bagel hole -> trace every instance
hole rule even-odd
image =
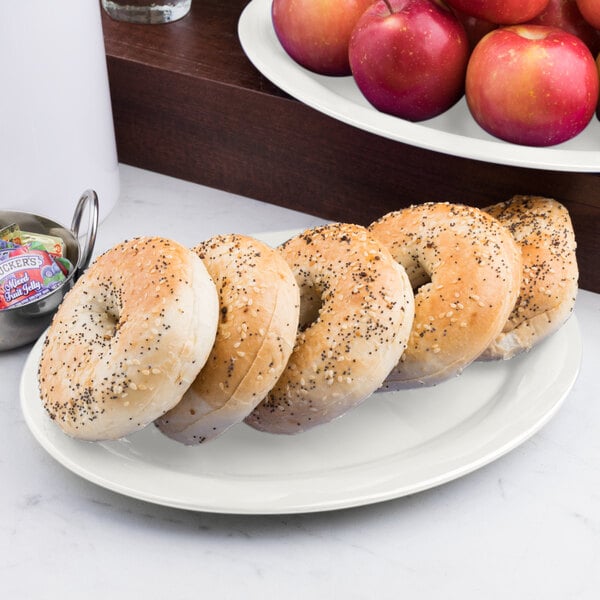
[[[101,327],[104,332],[103,337],[108,340],[114,337],[120,328],[121,324],[121,312],[115,303],[108,303],[97,307],[97,311],[101,316]]]
[[[427,273],[423,272],[421,277],[417,279],[411,279],[410,281],[413,289],[413,293],[417,294],[420,290],[422,292],[431,286],[432,281],[430,277]]]
[[[410,284],[415,292],[422,286],[431,283],[431,277],[423,265],[419,261],[415,259],[414,262],[405,267]]]
[[[418,255],[414,254],[407,257],[400,261],[401,266],[405,269],[407,275],[414,293],[415,293],[423,286],[431,283],[431,278],[427,269],[421,263]]]
[[[108,334],[110,338],[114,337],[120,328],[121,324],[120,316],[111,311],[107,311],[107,323],[109,330],[109,334]]]
[[[412,265],[410,269],[405,269],[410,282],[414,294],[416,294],[419,290],[425,286],[429,286],[432,282],[431,278],[428,272],[427,272],[420,264],[416,263]],[[421,291],[425,291],[424,289]]]
[[[309,328],[319,317],[320,311],[322,304],[322,300],[321,296],[315,288],[304,288],[302,291],[300,300],[299,331],[302,332]]]

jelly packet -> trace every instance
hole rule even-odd
[[[0,230],[0,239],[11,242],[17,245],[26,245],[44,250],[56,256],[61,257],[65,257],[65,244],[63,239],[58,236],[54,236],[46,234],[29,232],[21,230],[18,224],[10,224]]]
[[[63,256],[56,255],[47,250],[46,240],[37,240],[38,234],[32,234],[27,244],[16,244],[11,234],[16,230],[7,232],[13,225],[0,229],[0,309],[18,306],[37,300],[51,292],[63,283],[72,268],[71,262]],[[7,241],[6,237],[12,238]]]

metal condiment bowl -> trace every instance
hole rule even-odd
[[[98,199],[94,190],[86,190],[80,198],[74,213],[71,230],[45,217],[25,212],[0,210],[0,228],[15,223],[24,231],[47,234],[61,237],[65,242],[66,256],[74,267],[61,285],[50,293],[35,301],[21,305],[0,310],[0,351],[16,348],[34,342],[49,325],[55,312],[66,294],[87,267],[91,258],[95,241],[98,222]],[[81,219],[87,207],[89,217],[89,225],[83,248],[79,241],[79,232]]]

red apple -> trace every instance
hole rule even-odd
[[[358,87],[370,103],[378,110],[413,121],[420,121],[437,115],[451,107],[463,94],[465,73],[469,52],[468,40],[464,29],[454,14],[441,1],[433,0],[380,0],[365,11],[359,20],[350,40],[349,53],[351,68]]]
[[[348,57],[348,44],[351,33],[359,17],[376,0],[273,0],[271,11],[272,21],[275,32],[284,49],[296,62],[310,70],[324,75],[351,75]]]
[[[582,15],[577,5],[576,0],[549,0],[548,6],[541,14],[528,22],[533,24],[558,27],[575,35],[584,41],[594,56],[600,51],[600,32],[589,24]]]
[[[549,146],[568,140],[582,131],[593,116],[599,93],[599,80],[594,58],[585,44],[577,37],[560,29],[534,25],[517,25],[494,30],[482,39],[471,54],[466,77],[466,100],[472,115],[482,128],[495,136],[511,142],[533,146]]]
[[[548,3],[548,0],[446,0],[449,5],[469,15],[497,24],[514,24],[526,22],[533,18],[543,11]]]
[[[596,29],[600,29],[600,2],[597,0],[576,0],[579,9],[585,20]]]
[[[599,77],[600,79],[600,55],[599,53],[596,59],[596,64]],[[600,120],[600,99],[597,104],[596,115],[599,120]]]

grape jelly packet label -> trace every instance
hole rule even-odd
[[[26,246],[15,246],[9,243],[0,244],[0,309],[17,306],[34,301],[46,295],[61,285],[66,278],[63,272],[49,253],[42,250],[31,249]]]

